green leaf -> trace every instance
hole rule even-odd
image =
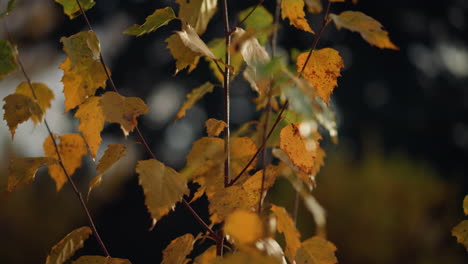
[[[167,8],[158,9],[151,15],[146,18],[144,24],[140,25],[136,24],[128,28],[124,32],[125,34],[134,35],[138,37],[145,34],[152,32],[163,26],[168,24],[171,21],[176,18],[173,9],[169,7],[165,7]]]
[[[272,25],[273,21],[273,16],[269,13],[267,9],[260,5],[253,12],[247,19],[244,23],[246,29],[252,29],[260,31],[268,28]],[[260,33],[257,37],[260,44],[265,45],[268,40],[268,34]],[[251,11],[255,7],[251,7],[244,10],[239,13],[239,21],[242,21]]]
[[[8,16],[11,11],[15,8],[16,4],[16,0],[10,0],[7,5],[7,7],[5,11],[1,12],[0,13],[0,19],[6,16]]]
[[[67,261],[71,257],[72,257],[77,250],[83,247],[85,240],[89,237],[92,232],[90,228],[86,226],[84,226],[73,231],[65,236],[62,240],[52,247],[51,251],[46,260],[46,264],[61,264]]]
[[[64,10],[64,13],[69,16],[70,19],[73,19],[81,14],[81,12],[79,6],[76,1],[77,0],[56,0],[54,1],[62,5]],[[94,0],[79,0],[80,4],[83,9],[83,11],[86,11],[92,8],[95,4]]]
[[[17,58],[17,52],[16,47],[12,46],[10,42],[4,40],[0,40],[0,80],[4,78],[7,75],[15,71],[19,68],[18,66],[16,56]]]

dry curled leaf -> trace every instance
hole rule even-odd
[[[204,56],[206,56],[214,60],[217,60],[216,56],[215,56],[205,43],[199,36],[192,26],[188,23],[182,31],[177,31],[175,32],[179,35],[180,39],[184,45],[194,52]]]
[[[396,45],[392,43],[388,36],[388,32],[382,29],[382,25],[376,20],[368,16],[361,12],[355,11],[344,11],[338,15],[334,14],[330,14],[330,18],[334,21],[335,24],[338,29],[345,28],[351,31],[360,33],[363,39],[367,41],[371,45],[378,47],[382,49],[385,48],[397,50],[399,49]]]

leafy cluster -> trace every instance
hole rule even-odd
[[[82,256],[72,263],[128,263],[130,261],[111,257],[99,235],[80,192],[73,182],[72,175],[82,164],[82,157],[89,154],[95,159],[101,144],[101,133],[106,122],[119,124],[125,138],[134,131],[151,158],[137,162],[135,169],[145,196],[145,203],[153,221],[153,227],[181,201],[203,228],[203,232],[195,236],[187,234],[174,239],[163,252],[163,263],[316,263],[330,264],[338,262],[335,256],[336,247],[325,237],[325,212],[310,193],[315,187],[315,178],[324,162],[325,153],[320,144],[322,138],[330,136],[336,143],[337,129],[333,112],[328,103],[345,64],[338,51],[329,47],[316,49],[321,33],[330,22],[337,27],[357,32],[370,44],[379,48],[398,49],[391,41],[379,22],[361,12],[347,11],[337,14],[330,13],[330,5],[341,0],[328,0],[324,9],[320,0],[282,0],[278,14],[293,27],[316,36],[311,49],[291,58],[280,58],[275,55],[275,42],[279,19],[262,6],[263,1],[237,14],[239,23],[232,28],[229,24],[227,1],[205,0],[176,0],[178,12],[169,7],[155,10],[141,25],[135,24],[123,32],[137,37],[153,32],[170,23],[180,23],[180,29],[166,38],[167,48],[175,60],[175,73],[191,72],[198,67],[201,58],[207,60],[217,83],[208,82],[193,89],[176,115],[175,120],[181,119],[196,102],[215,89],[224,89],[224,120],[210,119],[206,121],[207,136],[196,141],[187,157],[186,166],[179,172],[156,160],[138,127],[138,118],[148,112],[148,107],[141,98],[121,96],[111,77],[111,72],[104,62],[98,38],[92,29],[85,12],[94,6],[94,0],[57,0],[70,20],[83,15],[89,29],[61,39],[66,58],[59,67],[63,70],[62,82],[65,99],[65,112],[76,110],[74,115],[79,121],[78,134],[54,135],[45,117],[55,94],[44,84],[32,82],[22,66],[16,47],[11,40],[0,40],[0,78],[19,69],[23,70],[26,81],[19,84],[15,91],[4,98],[4,119],[8,125],[13,140],[18,125],[28,120],[38,124],[44,122],[50,135],[43,141],[44,157],[13,158],[9,165],[8,192],[33,181],[37,170],[47,166],[59,192],[67,181],[72,185],[88,218],[90,226],[74,230],[54,246],[45,263],[65,263],[90,235],[94,234],[102,248],[104,256]],[[317,226],[315,236],[302,240],[293,217],[282,207],[264,202],[268,191],[280,176],[289,180],[312,214]],[[231,136],[229,117],[229,103],[230,83],[243,77],[257,94],[254,101],[261,116],[258,121],[248,122]],[[110,144],[96,166],[97,174],[89,183],[88,195],[100,185],[107,170],[125,154],[126,146],[122,144]],[[224,17],[224,36],[205,42],[202,37],[211,19],[219,11]],[[204,195],[209,199],[209,221],[202,219],[189,204]],[[194,246],[215,241],[214,245],[192,260],[187,258]],[[321,28],[312,29],[306,18],[312,15],[323,16]],[[199,185],[198,190],[191,194],[187,185],[190,181]],[[280,245],[275,238],[278,234],[284,237],[285,245]],[[10,0],[7,11],[2,13],[2,17],[13,9],[14,1]],[[268,149],[275,159],[270,162],[265,154]],[[97,89],[111,88],[98,97]],[[268,40],[272,40],[269,54],[266,49]],[[262,155],[261,167],[257,168],[258,158]],[[320,126],[325,131],[329,135],[322,135],[319,131]]]

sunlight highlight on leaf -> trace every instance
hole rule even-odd
[[[384,48],[398,50],[399,48],[391,42],[388,36],[388,32],[382,29],[382,25],[376,20],[368,16],[361,12],[353,11],[344,11],[338,15],[330,14],[330,18],[334,21],[335,24],[338,29],[345,28],[351,31],[360,33],[363,39],[367,41],[371,45],[384,49]]]
[[[252,244],[263,236],[263,225],[261,220],[259,216],[255,213],[251,211],[238,209],[229,214],[225,221],[224,228],[225,233],[233,238],[236,244],[240,245],[245,245]]]
[[[314,32],[310,27],[305,17],[304,6],[304,0],[282,0],[281,3],[281,13],[282,19],[288,18],[290,20],[290,24],[299,29],[312,33],[314,33]]]
[[[170,243],[163,251],[163,259],[161,264],[184,264],[189,262],[189,259],[186,259],[186,256],[193,250],[194,239],[193,235],[188,233],[173,240]]]
[[[206,30],[208,24],[213,16],[217,10],[217,0],[175,0],[179,4],[179,8],[178,17],[184,22],[193,26],[198,35],[202,35]]]
[[[19,94],[11,94],[3,99],[5,103],[3,107],[4,111],[4,120],[6,120],[13,140],[16,129],[18,125],[26,121],[31,118],[35,124],[41,123],[43,116],[43,112],[38,104],[34,100],[29,97],[25,95]]]
[[[185,30],[180,31],[176,31],[176,32],[179,36],[183,44],[194,52],[204,56],[206,56],[214,60],[217,60],[216,56],[214,55],[205,43],[199,36],[194,29],[190,24],[187,24],[184,29]]]
[[[47,257],[46,264],[60,264],[64,263],[71,257],[72,257],[77,250],[83,247],[84,241],[90,236],[92,232],[90,228],[86,226],[76,229],[68,234],[60,241],[52,247],[51,251]]]
[[[55,0],[55,1],[63,6],[64,13],[69,16],[70,19],[73,19],[81,14],[79,7],[75,0]],[[86,11],[92,8],[95,4],[94,0],[79,0],[80,3],[84,11]]]
[[[170,51],[171,54],[176,61],[176,69],[175,74],[184,69],[188,67],[188,74],[192,71],[197,67],[200,57],[199,53],[193,51],[184,44],[178,34],[175,33],[169,37],[165,42],[167,43],[167,47]]]
[[[145,18],[145,22],[141,25],[136,24],[126,29],[123,33],[125,34],[134,35],[138,37],[152,32],[163,26],[167,25],[171,21],[176,18],[173,9],[170,7],[166,7],[164,8],[158,9],[152,14]]]
[[[198,100],[200,100],[205,94],[213,92],[214,85],[211,83],[207,82],[197,88],[193,89],[190,93],[186,95],[187,100],[185,101],[177,113],[174,121],[176,121],[181,118],[184,117],[187,110],[192,108]]]
[[[29,158],[11,158],[8,169],[8,178],[7,191],[11,192],[21,185],[25,185],[30,183],[34,180],[37,170],[41,167],[48,166],[57,162],[55,159],[46,157],[33,157]]]

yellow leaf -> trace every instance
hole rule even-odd
[[[88,96],[94,96],[97,89],[101,87],[104,88],[107,80],[107,76],[100,61],[96,60],[99,58],[99,42],[93,31],[83,31],[69,37],[68,38],[62,37],[60,41],[64,44],[63,48],[68,56],[60,66],[60,67],[64,72],[62,79],[62,83],[64,84],[65,106],[66,111],[70,110],[84,102]]]
[[[86,226],[84,226],[73,231],[65,236],[62,240],[52,247],[51,251],[47,257],[46,264],[60,264],[64,263],[71,257],[72,257],[77,250],[83,247],[84,241],[89,237],[92,232],[90,228]]]
[[[271,210],[275,216],[277,220],[277,231],[284,234],[286,242],[286,249],[285,253],[291,263],[293,263],[296,256],[296,252],[301,246],[300,238],[300,234],[296,228],[294,222],[287,212],[285,208],[276,205],[272,205]]]
[[[361,12],[353,11],[345,11],[338,15],[330,14],[330,18],[334,21],[335,24],[338,29],[345,28],[351,31],[360,33],[363,39],[367,41],[371,45],[378,47],[382,49],[385,48],[397,50],[400,49],[392,43],[388,36],[388,32],[382,29],[382,25],[376,20],[368,16]]]
[[[282,263],[281,261],[276,258],[272,256],[267,256],[260,254],[256,252],[248,252],[236,251],[235,253],[228,255],[225,257],[219,257],[215,259],[212,263],[213,264],[269,264],[278,264]]]
[[[452,235],[456,237],[457,238],[457,242],[463,244],[466,248],[468,252],[468,220],[464,220],[461,222],[456,226],[452,229]]]
[[[330,96],[337,84],[337,78],[341,76],[340,69],[344,67],[343,61],[337,51],[331,48],[325,48],[318,50],[314,50],[303,72],[304,78],[309,81],[315,91],[305,91],[313,98],[317,95],[323,99],[327,103],[330,101]],[[297,59],[297,71],[301,72],[308,56],[308,51],[299,55]]]
[[[188,71],[189,73],[195,69],[199,61],[200,55],[189,48],[184,44],[178,34],[176,32],[167,39],[166,38],[167,47],[175,60],[176,60],[176,69],[175,74],[184,69],[188,67]]]
[[[75,117],[80,120],[78,127],[78,131],[82,134],[89,148],[91,156],[96,159],[96,155],[102,140],[100,134],[103,129],[105,120],[102,108],[99,104],[100,98],[93,96],[87,99],[83,104],[81,104],[75,114]]]
[[[118,94],[114,92],[107,92],[100,98],[100,104],[102,107],[104,115],[106,121],[112,123],[117,123],[121,125],[121,129],[126,137],[131,132],[132,132],[137,125],[137,117],[148,112],[148,108],[144,102],[140,98],[136,97],[125,97]]]
[[[282,0],[281,3],[281,14],[283,19],[287,18],[290,20],[290,24],[299,29],[312,33],[314,33],[312,29],[310,27],[306,19],[305,20],[304,4],[304,0]]]
[[[226,124],[224,121],[215,119],[213,118],[209,118],[205,123],[207,133],[209,137],[217,137],[223,131],[226,126]]]
[[[131,264],[131,263],[128,259],[113,258],[101,256],[81,256],[76,260],[71,263],[74,264]]]
[[[34,90],[34,95],[33,94],[29,85],[27,82],[21,82],[17,87],[15,93],[25,95],[37,102],[44,114],[48,108],[49,109],[51,105],[51,101],[54,99],[54,95],[52,91],[45,84],[41,83],[31,83]],[[31,117],[35,123],[41,122],[39,121],[36,116]]]
[[[173,9],[170,7],[166,7],[164,8],[158,9],[152,14],[146,17],[144,24],[140,25],[134,25],[125,30],[124,34],[134,35],[138,37],[145,34],[152,32],[163,26],[168,24],[171,21],[176,18]]]
[[[82,158],[87,152],[86,145],[83,138],[77,134],[67,134],[59,137],[59,142],[57,142],[57,146],[65,168],[70,177],[71,177],[77,168],[81,167],[81,162]],[[67,180],[67,178],[63,171],[62,166],[55,164],[48,167],[50,176],[53,178],[56,183],[56,188],[58,192]],[[50,157],[58,160],[56,149],[50,136],[48,136],[43,144],[44,152],[47,157]]]
[[[251,210],[258,202],[258,196],[248,193],[242,186],[234,185],[226,188],[222,188],[213,195],[211,199],[209,199],[209,211],[212,216],[210,218],[213,224],[221,222],[231,213],[238,209]]]
[[[177,31],[175,32],[179,35],[180,39],[184,45],[194,52],[199,54],[210,58],[214,60],[217,60],[216,56],[215,56],[205,43],[199,36],[192,26],[188,23],[182,31]]]
[[[199,87],[192,90],[186,97],[187,99],[183,104],[176,115],[175,121],[185,116],[185,114],[186,110],[191,109],[196,102],[202,98],[205,94],[210,93],[213,91],[214,85],[208,82],[205,83]]]
[[[322,12],[323,8],[321,1],[322,0],[304,0],[305,3],[307,7],[309,12],[313,14],[317,14]]]
[[[468,215],[468,195],[466,195],[463,201],[463,206],[465,216],[466,215]]]
[[[187,23],[193,26],[198,35],[202,35],[206,30],[208,24],[211,19],[217,10],[217,0],[175,0],[179,5],[178,17]]]
[[[308,149],[306,145],[306,141],[301,135],[298,128],[299,124],[297,123],[292,123],[282,129],[280,133],[280,148],[287,154],[294,166],[295,166],[301,171],[307,174],[311,175],[315,175],[318,169],[323,161],[323,157],[318,150],[318,140],[315,141],[315,150],[312,151]]]
[[[26,121],[31,118],[37,124],[41,120],[43,116],[43,112],[38,104],[34,100],[29,97],[25,95],[19,94],[11,94],[4,98],[5,103],[3,107],[4,111],[4,120],[6,120],[13,140],[15,131],[18,125]]]
[[[263,225],[261,220],[259,216],[255,213],[251,211],[245,210],[236,210],[227,216],[224,226],[225,233],[233,238],[235,242],[241,245],[253,244],[254,243],[263,236]]]
[[[167,214],[170,210],[174,208],[175,204],[183,198],[183,196],[189,193],[186,180],[183,176],[171,168],[166,166],[162,163],[154,159],[147,160],[142,160],[137,163],[136,171],[139,175],[139,183],[142,187],[145,195],[145,203],[153,219],[152,229],[157,221]]]
[[[318,236],[315,236],[310,238],[303,242],[301,248],[297,251],[296,264],[333,264],[338,263],[334,253],[336,251],[336,247],[330,242]]]
[[[7,191],[11,192],[18,187],[22,185],[28,184],[34,180],[36,172],[39,168],[44,166],[48,166],[57,162],[55,159],[46,157],[37,157],[33,158],[14,158],[10,160],[8,171],[9,171]]]
[[[70,19],[73,19],[81,14],[81,12],[77,3],[76,0],[56,0],[54,1],[62,5],[64,10],[64,13],[68,15]],[[79,0],[80,3],[84,11],[91,9],[95,4],[94,0]]]
[[[192,251],[194,242],[194,237],[190,234],[186,234],[173,240],[163,251],[163,259],[161,264],[184,264],[188,262],[188,259],[185,257]]]
[[[9,74],[16,71],[19,67],[17,63],[17,49],[9,42],[4,40],[0,40],[0,80],[2,79]]]
[[[88,197],[89,197],[90,192],[101,184],[103,174],[121,158],[125,153],[126,147],[121,144],[109,144],[105,152],[99,161],[99,163],[96,168],[98,174],[89,182]]]
[[[211,246],[200,255],[195,258],[194,260],[194,264],[211,264],[212,262],[216,257],[216,246]]]
[[[249,195],[254,197],[251,199],[259,199],[261,189],[263,174],[263,170],[261,169],[247,179],[242,185]],[[263,189],[264,193],[263,196],[265,196],[268,189],[272,187],[276,179],[279,174],[278,167],[273,165],[268,165],[265,169],[265,177],[263,185]]]

